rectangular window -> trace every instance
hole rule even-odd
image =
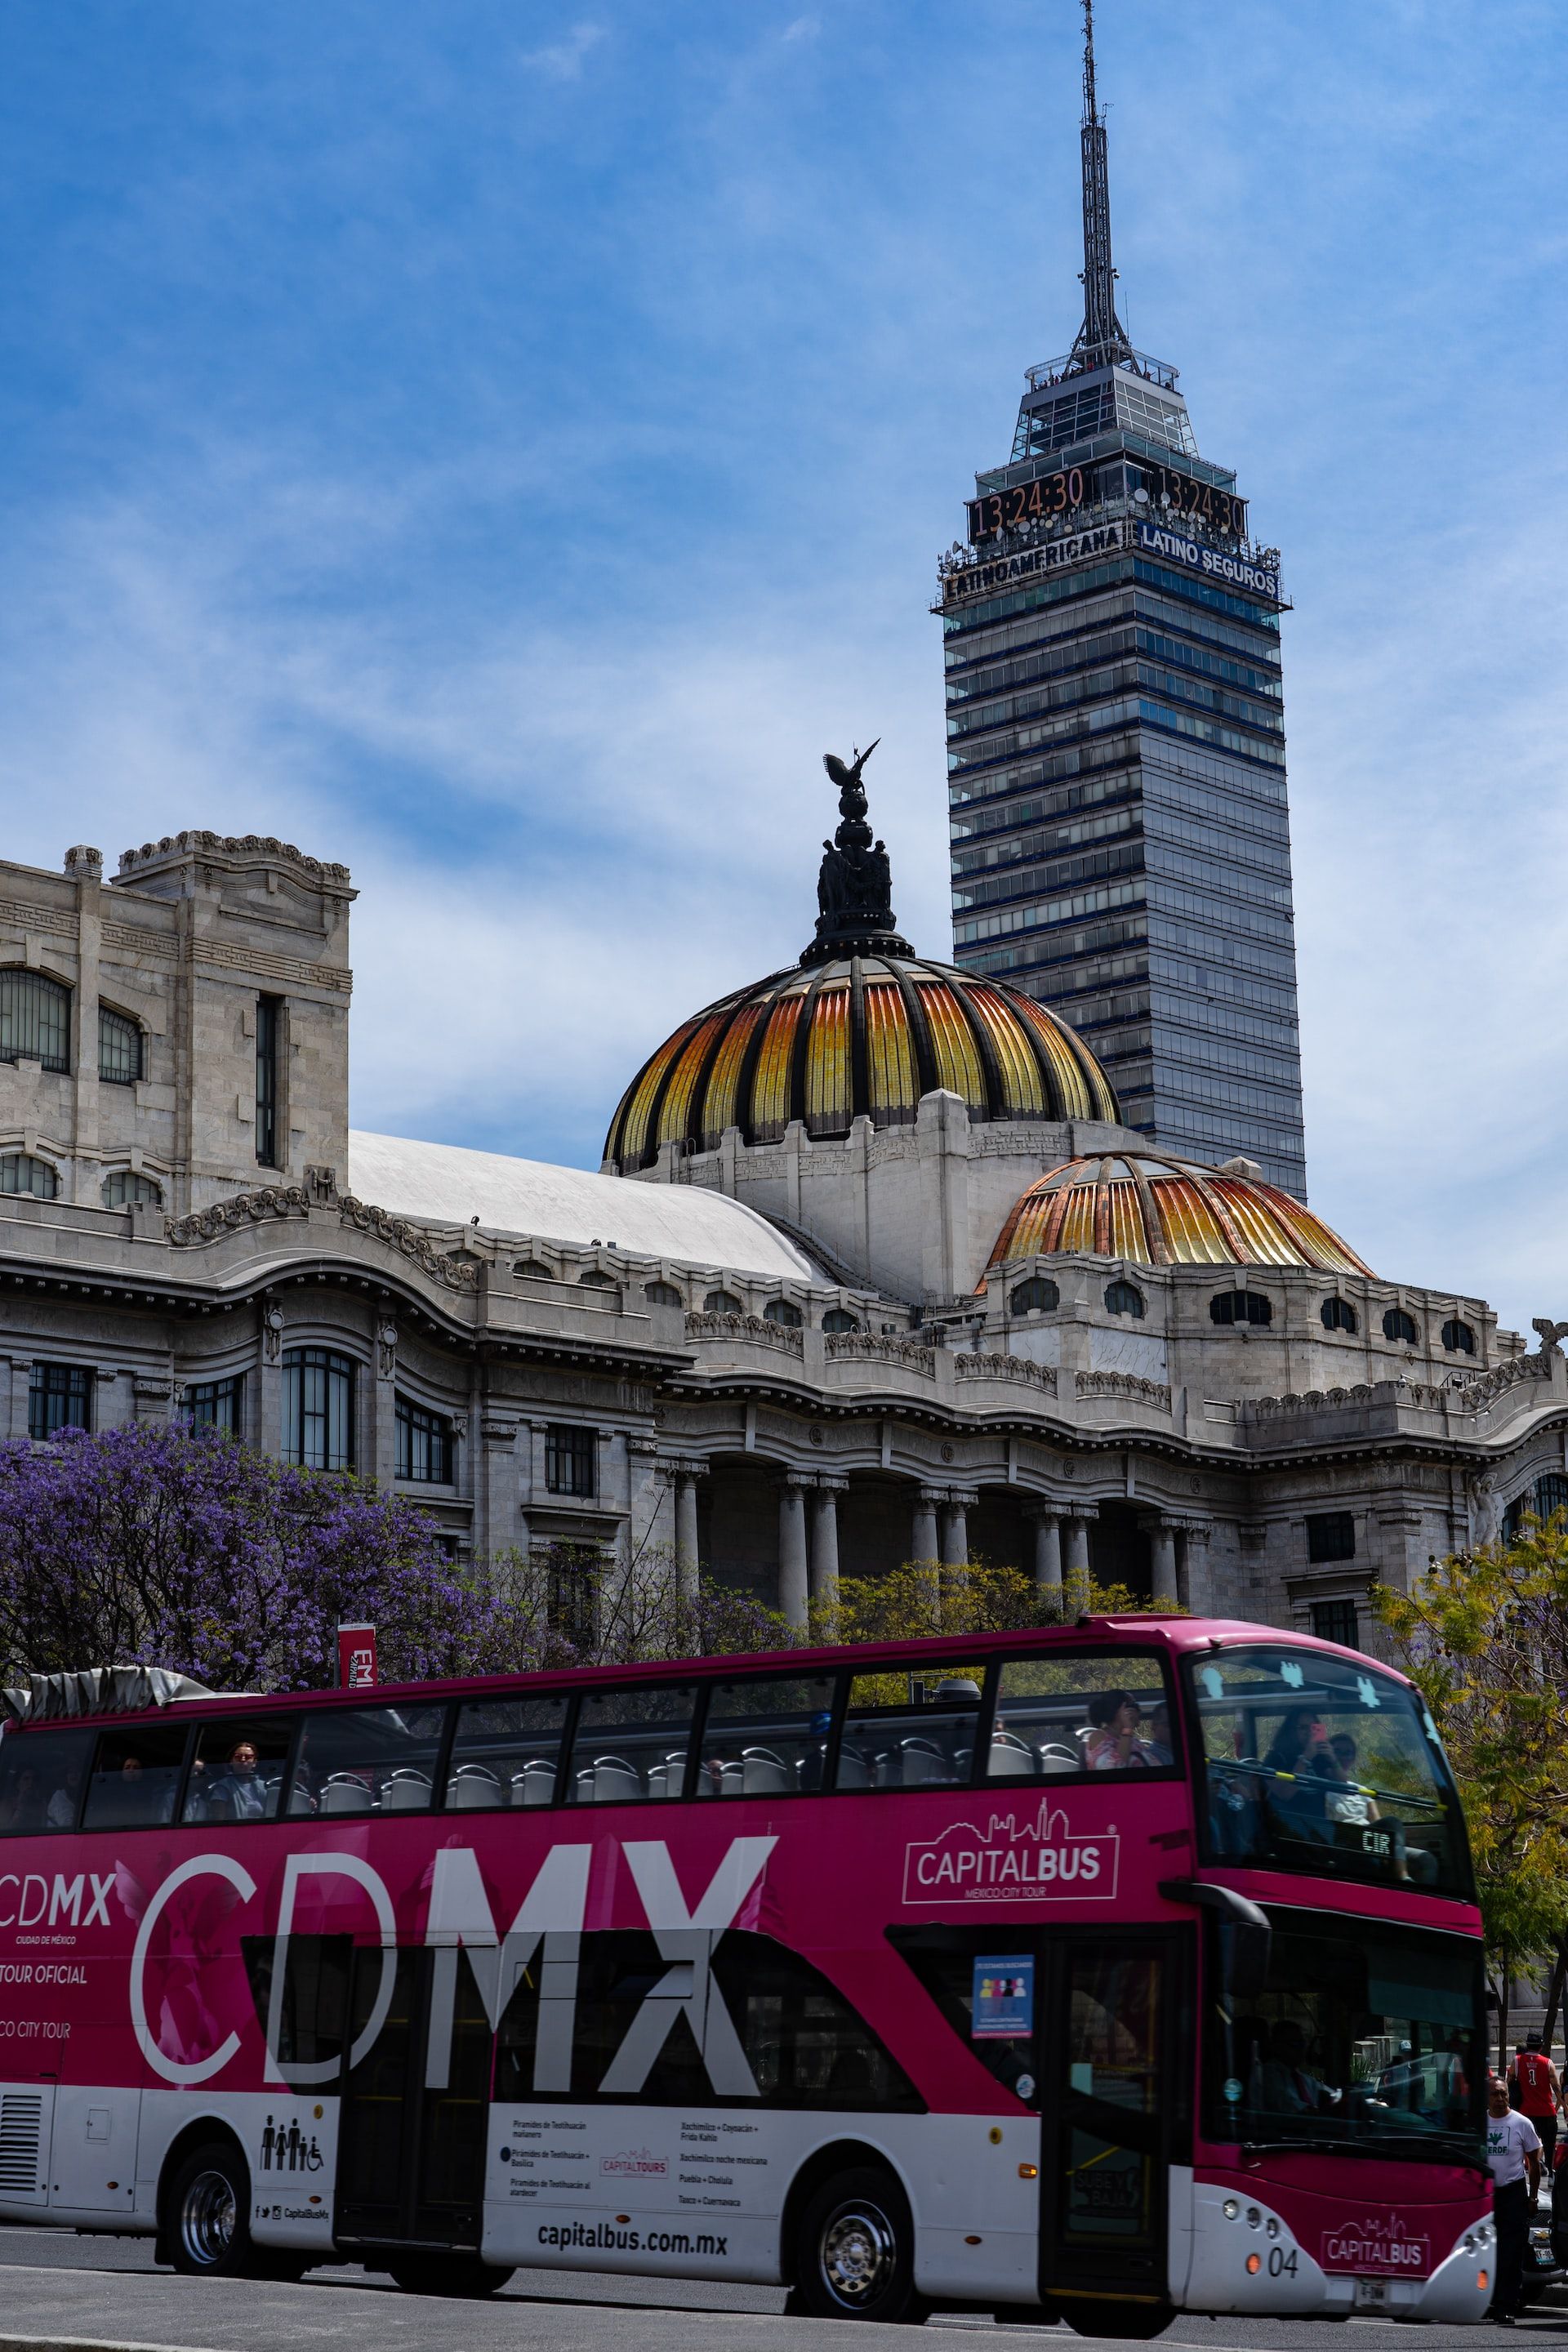
[[[1332,1563],[1355,1558],[1355,1532],[1353,1514],[1344,1512],[1311,1516],[1307,1518],[1309,1558],[1310,1563]]]
[[[66,1428],[91,1429],[93,1377],[88,1367],[58,1363],[35,1363],[31,1370],[28,1407],[28,1434],[33,1441],[46,1441]]]
[[[986,1768],[986,1778],[1044,1780],[1071,1775],[1173,1769],[1176,1767],[1168,1696],[1160,1658],[1150,1650],[1070,1654],[1019,1659],[1003,1664]]]
[[[553,1800],[569,1696],[564,1694],[476,1701],[460,1706],[447,1783],[446,1801],[448,1811],[548,1806]]]
[[[184,1416],[190,1424],[213,1427],[237,1438],[242,1434],[243,1375],[235,1375],[217,1381],[186,1386],[184,1400]]]
[[[982,1668],[945,1664],[939,1667],[924,1661],[906,1666],[894,1664],[852,1677],[834,1785],[840,1790],[962,1784],[970,1780],[980,1706]]]
[[[596,1465],[597,1431],[573,1425],[550,1424],[546,1433],[546,1486],[550,1493],[591,1498],[596,1494]]]
[[[362,1706],[324,1709],[306,1720],[289,1796],[289,1814],[352,1815],[430,1811],[434,1799],[435,1778],[447,1711],[444,1706],[405,1705],[398,1707]]]
[[[353,1469],[354,1461],[354,1366],[350,1359],[319,1347],[286,1352],[283,1359],[282,1457],[287,1464],[335,1473]]]
[[[680,1797],[684,1792],[686,1767],[697,1693],[695,1685],[656,1683],[630,1689],[588,1691],[582,1698],[567,1786],[569,1803],[605,1803]]]
[[[836,1680],[833,1675],[798,1675],[748,1678],[717,1683],[710,1687],[697,1787],[699,1796],[731,1797],[793,1794],[818,1790],[823,1787]]]
[[[263,994],[257,1001],[256,1027],[256,1155],[258,1164],[273,1167],[280,1166],[279,1145],[279,1047],[282,1000]]]
[[[1360,1648],[1357,1610],[1353,1600],[1343,1598],[1314,1602],[1310,1609],[1311,1631],[1318,1638],[1353,1649]]]
[[[89,1730],[46,1730],[28,1732],[0,1744],[0,1837],[71,1831],[76,1825],[92,1736]]]
[[[251,1722],[231,1717],[201,1726],[182,1813],[182,1822],[237,1823],[275,1819],[279,1813],[297,1717],[268,1715]]]
[[[88,1790],[83,1829],[89,1831],[153,1826],[171,1822],[187,1743],[187,1726],[182,1723],[102,1733]]]
[[[452,1479],[452,1429],[450,1420],[399,1396],[395,1407],[395,1475],[398,1479],[419,1483],[450,1484]]]

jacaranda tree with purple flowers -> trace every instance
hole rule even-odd
[[[377,1626],[383,1675],[397,1679],[533,1667],[572,1655],[550,1629],[536,1585],[458,1568],[440,1552],[429,1517],[401,1498],[352,1477],[295,1469],[205,1428],[139,1427],[94,1434],[67,1433],[47,1446],[0,1445],[0,1675],[127,1661],[177,1668],[216,1688],[267,1690],[319,1687],[331,1681],[338,1621],[370,1621]]]

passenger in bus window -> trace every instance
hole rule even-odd
[[[255,1745],[248,1739],[240,1739],[227,1756],[224,1774],[213,1782],[206,1795],[213,1819],[237,1821],[265,1818],[270,1810],[268,1792],[258,1777],[258,1758]]]
[[[5,1803],[0,1805],[0,1832],[15,1834],[31,1834],[42,1830],[46,1824],[46,1797],[37,1767],[24,1759],[15,1767]]]
[[[1138,1754],[1138,1760],[1150,1769],[1168,1768],[1173,1764],[1174,1758],[1168,1708],[1163,1704],[1153,1709],[1149,1719],[1149,1736]]]
[[[81,1750],[79,1747],[67,1762],[62,1779],[49,1797],[46,1810],[46,1826],[53,1830],[70,1830],[76,1822],[84,1774]]]
[[[1098,1693],[1089,1700],[1087,1711],[1089,1727],[1083,1737],[1084,1759],[1088,1768],[1094,1770],[1126,1769],[1133,1759],[1134,1741],[1142,1718],[1138,1700],[1125,1689]]]
[[[1313,1839],[1330,1836],[1327,1784],[1340,1780],[1330,1748],[1320,1711],[1310,1706],[1293,1709],[1285,1715],[1262,1761],[1265,1772],[1274,1776],[1267,1795],[1271,1810],[1287,1817],[1283,1824],[1288,1833]]]

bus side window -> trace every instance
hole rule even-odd
[[[985,1778],[1037,1780],[1085,1773],[1173,1770],[1176,1763],[1168,1698],[1159,1659],[1152,1651],[1037,1654],[1002,1664]]]
[[[473,1701],[460,1706],[446,1784],[445,1804],[448,1810],[486,1810],[552,1804],[570,1695],[560,1693],[531,1697],[519,1696]]]
[[[185,1824],[212,1822],[237,1822],[277,1818],[297,1717],[268,1715],[249,1722],[233,1716],[201,1726],[181,1817]]]
[[[701,1797],[771,1796],[816,1791],[825,1785],[826,1763],[837,1677],[830,1674],[758,1676],[714,1683],[710,1689],[697,1790]]]
[[[683,1794],[697,1690],[693,1684],[651,1683],[617,1690],[588,1690],[582,1695],[568,1779],[568,1803],[621,1802],[679,1798]]]
[[[924,1660],[904,1664],[894,1664],[852,1676],[834,1785],[838,1790],[962,1785],[970,1780],[981,1698],[982,1665],[946,1664],[937,1667]]]
[[[14,1836],[66,1832],[75,1829],[93,1735],[88,1729],[46,1730],[14,1737],[0,1744],[0,1835]]]
[[[155,1724],[101,1733],[88,1790],[83,1827],[87,1830],[128,1829],[171,1822],[188,1739],[188,1722],[172,1724]]]
[[[429,1811],[434,1803],[435,1778],[447,1713],[446,1706],[411,1703],[396,1706],[358,1706],[313,1711],[304,1721],[289,1799],[289,1814],[351,1815]]]

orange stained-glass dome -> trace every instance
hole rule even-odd
[[[1005,1223],[991,1258],[989,1272],[1033,1256],[1061,1254],[1091,1254],[1150,1265],[1203,1264],[1311,1268],[1371,1276],[1372,1271],[1339,1236],[1294,1197],[1238,1168],[1213,1168],[1150,1152],[1086,1157],[1068,1160],[1045,1173],[1025,1192]]]
[[[877,1129],[910,1123],[922,1095],[940,1087],[960,1095],[976,1120],[1091,1120],[1121,1124],[1115,1092],[1093,1054],[1058,1017],[1016,988],[910,955],[866,952],[785,969],[722,1000],[688,1021],[647,1061],[626,1092],[609,1129],[605,1156],[625,1174],[651,1163],[663,1145],[674,1141],[692,1150],[714,1150],[727,1128],[736,1128],[748,1144],[776,1140],[795,1119],[813,1137],[844,1137],[855,1117],[866,1114]]]

